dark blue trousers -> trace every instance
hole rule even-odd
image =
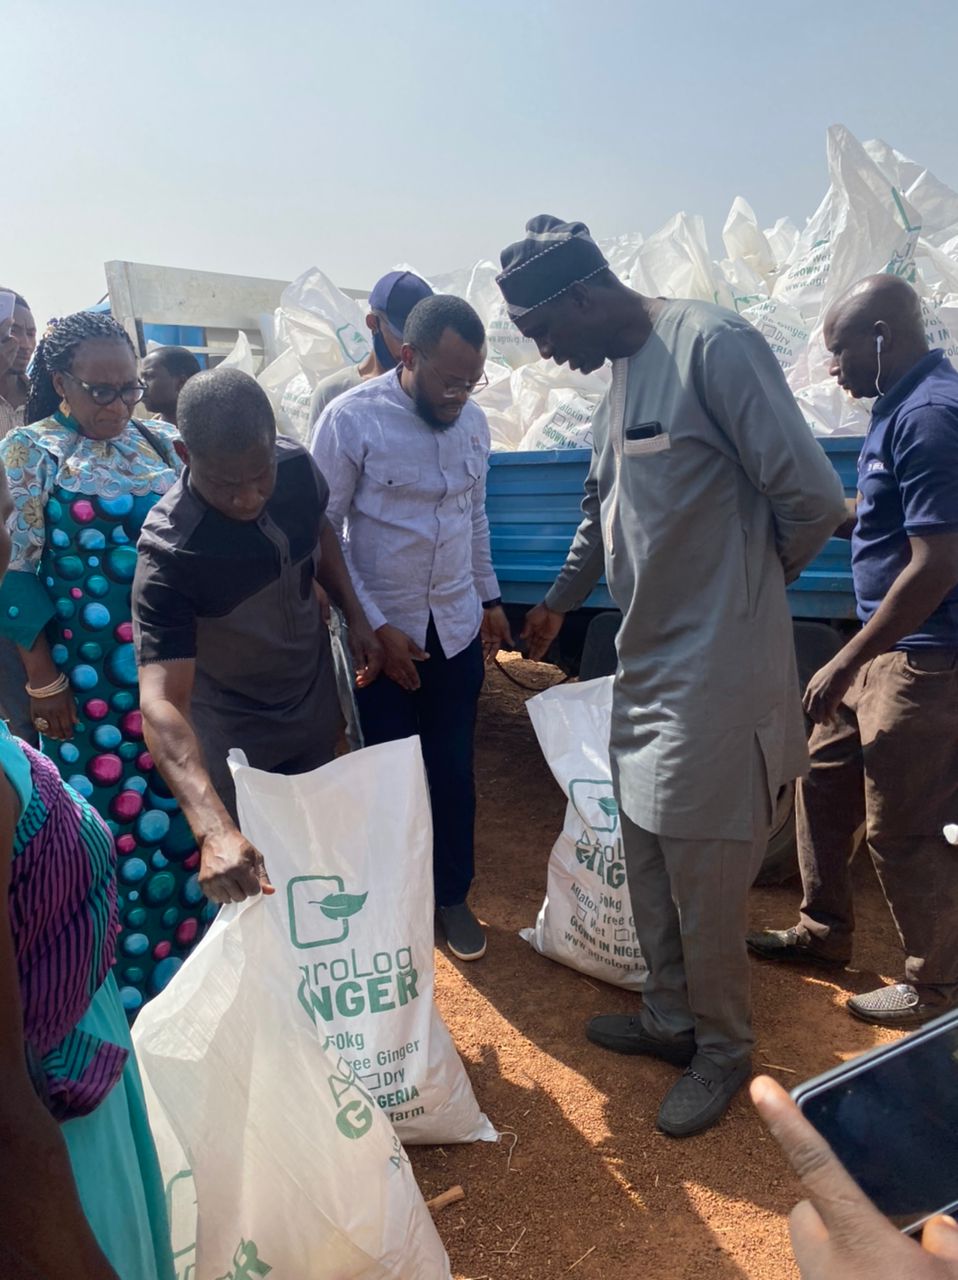
[[[441,906],[456,905],[466,900],[474,873],[474,830],[475,818],[474,741],[478,701],[484,678],[482,646],[478,636],[465,650],[449,660],[444,654],[431,617],[424,646],[431,658],[417,665],[422,687],[410,693],[382,674],[369,688],[357,690],[357,702],[366,746],[419,735],[430,789],[434,834],[433,862],[436,903]]]

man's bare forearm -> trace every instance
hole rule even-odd
[[[209,776],[195,731],[187,716],[169,699],[156,699],[142,705],[144,737],[157,767],[178,801],[189,824],[200,845],[209,836],[235,829],[235,825],[215,789]]]
[[[904,637],[915,631],[932,615],[955,584],[953,573],[948,567],[934,564],[916,564],[913,560],[902,572],[892,585],[884,600],[868,623],[846,645],[843,653],[857,667],[890,650]]]

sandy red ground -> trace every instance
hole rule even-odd
[[[565,803],[539,751],[524,705],[526,695],[493,670],[483,695],[478,743],[478,874],[472,902],[488,929],[489,953],[479,964],[459,964],[437,952],[437,1002],[466,1064],[481,1105],[497,1127],[519,1135],[510,1158],[513,1139],[457,1147],[412,1149],[413,1161],[426,1198],[461,1183],[467,1198],[435,1216],[458,1280],[550,1280],[570,1274],[577,1280],[770,1280],[798,1276],[788,1247],[786,1215],[797,1198],[796,1185],[743,1091],[717,1129],[680,1143],[655,1131],[655,1111],[676,1073],[664,1063],[609,1054],[586,1042],[582,1025],[595,1012],[634,1010],[638,999],[543,959],[518,937],[518,929],[533,924],[543,895],[548,855],[561,823]],[[788,1087],[892,1036],[854,1021],[842,1008],[849,995],[897,976],[900,949],[871,865],[861,856],[856,863],[856,968],[834,976],[753,962],[756,1062]],[[800,891],[795,883],[751,894],[752,926],[784,926],[794,922]],[[508,670],[541,688],[557,675],[553,669],[513,660]]]

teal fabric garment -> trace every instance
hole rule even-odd
[[[0,616],[3,634],[17,644],[26,649],[32,648],[39,634],[55,615],[55,607],[49,592],[34,571],[10,571],[6,574],[0,587]]]
[[[65,1122],[60,1128],[66,1142],[83,1210],[103,1251],[122,1280],[176,1280],[163,1183],[148,1120],[145,1102],[125,1014],[112,973],[99,989],[79,1025],[82,1030],[130,1050],[120,1081],[92,1114]]]
[[[174,449],[176,431],[166,423],[150,422],[149,438],[131,422],[118,436],[103,442],[85,437],[72,419],[59,414],[15,431],[0,442],[0,453],[15,510],[9,523],[12,545],[10,569],[0,590],[0,632],[29,645],[43,628],[54,664],[69,678],[79,720],[70,742],[43,738],[43,750],[64,779],[103,819],[115,839],[121,936],[117,948],[117,980],[129,1019],[168,982],[202,934],[215,911],[198,884],[199,853],[189,825],[154,764],[143,740],[130,607],[130,589],[137,560],[136,543],[143,520],[161,495],[173,485],[181,465]]]
[[[33,789],[30,765],[28,760],[21,748],[20,742],[12,735],[4,724],[0,723],[0,768],[17,795],[21,815],[28,807],[32,797]]]

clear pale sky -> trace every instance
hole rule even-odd
[[[315,263],[342,285],[364,288],[400,260],[435,274],[495,255],[539,211],[587,221],[598,237],[638,230],[648,235],[679,209],[705,214],[713,256],[721,257],[720,229],[733,196],[743,194],[766,226],[786,213],[801,225],[826,191],[824,134],[829,123],[844,122],[861,140],[877,135],[958,187],[958,136],[953,98],[958,45],[958,3],[876,0],[708,3],[704,0],[409,0],[404,4],[318,0],[161,0],[148,4],[117,0],[6,0],[0,6],[0,103],[3,109],[0,281],[25,293],[41,320],[93,303],[104,293],[102,262],[117,258],[286,279]]]

